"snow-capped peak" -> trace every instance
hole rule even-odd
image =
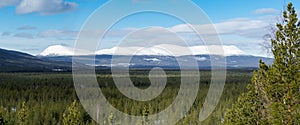
[[[52,45],[54,46],[50,46],[44,50],[44,51],[39,54],[39,56],[73,56],[74,54],[74,50],[73,48],[60,45]],[[92,53],[90,52],[89,52],[81,50],[76,50],[78,56],[79,55],[89,55]]]
[[[197,46],[185,47],[176,45],[164,44],[160,44],[162,45],[158,45],[147,48],[145,47],[114,47],[110,49],[106,49],[100,50],[95,53],[98,55],[104,55],[102,54],[111,55],[152,55],[171,56],[175,56],[194,55],[221,55],[225,56],[240,55],[245,55],[245,53],[241,50],[235,46],[223,46],[217,45],[201,46]]]
[[[64,56],[73,55],[73,51],[72,48],[67,47],[60,45],[52,45],[54,46],[50,46],[44,50],[44,51],[39,54],[41,56]]]
[[[183,47],[183,46],[164,44],[160,44],[162,45],[158,45],[146,48],[147,47],[114,47],[109,49],[105,49],[99,50],[95,52],[89,52],[81,50],[76,50],[76,55],[89,55],[93,54],[100,55],[147,55],[166,56],[174,56],[195,55],[210,55],[208,54],[217,55],[222,55],[226,56],[237,55],[245,55],[245,53],[241,50],[235,46],[222,46],[218,45],[200,46]],[[53,45],[55,46],[50,46],[43,51],[43,52],[38,55],[42,56],[74,56],[74,53],[73,48],[67,47],[60,45]]]

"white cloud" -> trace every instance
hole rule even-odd
[[[37,29],[37,27],[27,25],[17,28],[17,30],[33,30]]]
[[[264,14],[262,15],[267,14],[278,14],[280,11],[276,9],[270,8],[260,8],[262,9],[258,9],[252,12],[255,14]]]
[[[256,19],[240,18],[236,18],[213,24],[199,25],[192,25],[195,27],[201,32],[200,36],[204,35],[204,39],[194,32],[188,24],[182,24],[176,25],[172,27],[167,28],[161,27],[154,27],[146,29],[137,29],[125,31],[123,30],[113,31],[109,31],[115,33],[107,33],[107,35],[101,44],[101,48],[110,47],[117,45],[124,47],[129,46],[144,46],[147,42],[147,46],[151,46],[161,44],[173,44],[182,46],[186,45],[185,42],[191,46],[195,46],[207,44],[212,44],[218,41],[214,35],[219,35],[225,45],[234,45],[240,48],[250,54],[255,52],[260,53],[262,49],[259,47],[264,35],[270,32],[269,27],[272,23],[272,19]],[[211,29],[215,27],[215,30]],[[124,31],[121,33],[117,32]],[[216,30],[218,34],[214,31]],[[184,39],[180,39],[180,37]]]
[[[206,43],[210,44],[216,42],[214,35],[220,35],[221,38],[225,46],[226,45],[233,45],[237,46],[241,48],[249,54],[255,53],[256,55],[261,54],[259,55],[264,55],[261,48],[259,47],[264,35],[270,32],[269,29],[270,25],[274,22],[274,19],[256,19],[240,18],[236,18],[213,24],[199,25],[191,25],[200,30],[200,36],[202,35],[206,36]],[[183,45],[183,41],[173,34],[171,33],[174,32],[179,36],[183,38],[188,44],[192,46],[199,45],[203,45],[204,43],[202,39],[192,30],[189,24],[181,24],[171,27],[165,29],[157,27],[145,29],[134,30],[138,32],[127,36],[125,43],[121,44],[122,46],[137,45],[135,46],[143,45],[146,43],[150,45],[161,44],[165,43],[168,44]],[[223,40],[224,35],[227,38]],[[215,27],[215,30],[211,29]],[[122,40],[121,38],[118,40]]]
[[[262,37],[266,32],[265,30],[269,25],[270,24],[265,21],[259,20],[255,20],[244,18],[235,18],[237,19],[233,19],[218,23],[213,24],[198,25],[194,25],[197,29],[201,31],[204,35],[216,35],[216,33],[213,28],[215,27],[218,34],[223,35],[229,35],[227,34],[233,35],[237,35],[247,37]],[[179,24],[181,25],[177,25],[170,28],[172,31],[181,33],[184,32],[193,32],[189,25],[185,24]]]
[[[178,38],[178,36],[184,39],[191,46],[195,46],[204,45],[204,43],[200,37],[186,24],[182,24],[167,28],[159,27],[145,28],[147,29],[132,28],[113,30],[108,31],[101,44],[100,48],[103,49],[110,47],[110,48],[115,46],[122,42],[119,46],[123,47],[130,46],[145,46],[145,42],[149,46],[157,45],[162,44],[170,44],[184,46],[185,44],[182,39]],[[270,26],[270,19],[256,19],[240,18],[236,18],[217,23],[208,25],[192,25],[201,30],[202,35],[209,36],[219,35],[210,28],[215,27],[225,45],[232,45],[236,46],[240,48],[248,54],[260,54],[262,49],[258,47],[262,40],[264,35],[269,32],[267,27]],[[57,38],[59,41],[63,38],[72,38],[74,39],[77,35],[78,31],[66,30],[49,30],[38,33],[37,37],[52,38]],[[98,35],[104,31],[99,30],[95,31],[81,31],[81,33],[90,36]],[[214,39],[206,39],[205,41],[214,43]],[[88,37],[86,41],[90,40]]]
[[[2,32],[1,36],[10,36],[11,34],[11,32]]]
[[[61,0],[23,0],[16,8],[16,13],[21,14],[25,14],[30,13],[37,12],[44,15],[61,13],[66,12],[72,11],[76,9],[78,5],[76,3],[72,2],[68,2]]]
[[[251,30],[260,30],[265,27],[269,25],[269,24],[261,20],[254,20],[243,18],[239,18],[230,20],[220,23],[219,23],[215,25],[219,33],[223,34],[227,34],[243,32]]]
[[[24,38],[33,39],[35,37],[30,33],[17,33],[13,36],[16,37]]]
[[[0,0],[0,8],[8,6],[14,6],[19,4],[21,0]]]
[[[180,24],[172,27],[167,28],[159,27],[153,27],[144,29],[132,28],[113,30],[108,31],[103,39],[104,43],[111,44],[116,44],[122,40],[125,40],[126,44],[130,45],[133,44],[137,46],[139,45],[143,45],[145,41],[152,44],[152,45],[166,43],[180,45],[184,44],[182,40],[179,37],[183,38],[187,41],[189,45],[196,45],[203,44],[203,42],[199,36],[192,30],[188,24]],[[271,24],[264,20],[258,20],[243,18],[237,18],[235,19],[227,20],[222,22],[208,25],[209,24],[203,25],[192,25],[201,31],[202,35],[210,36],[219,35],[227,35],[231,36],[233,35],[245,38],[253,39],[253,41],[258,41],[256,40],[262,39],[265,34],[269,32],[267,27]],[[49,30],[38,33],[38,37],[56,38],[60,39],[65,38],[72,38],[74,39],[77,35],[79,31],[65,30]],[[105,31],[83,31],[82,34],[90,35],[91,36],[99,34]],[[214,30],[210,29],[215,27],[218,35]],[[211,40],[205,40],[208,42]],[[111,46],[110,44],[106,46]]]
[[[38,37],[51,38],[73,38],[77,37],[78,33],[85,36],[85,37],[89,37],[96,36],[106,31],[104,30],[84,30],[80,31],[72,30],[67,30],[51,29],[52,30],[47,30],[39,32],[37,35]],[[110,30],[106,32],[106,36],[110,37],[108,38],[113,38],[117,37],[124,36],[133,31],[135,31],[139,29],[137,28],[127,28],[123,29],[115,30]]]
[[[38,34],[39,37],[48,37],[59,38],[74,37],[76,36],[78,32],[77,31],[67,30],[45,30],[47,31],[43,31],[39,33]]]
[[[127,30],[109,31],[106,35],[102,41],[105,45],[110,46],[106,44],[117,44],[121,41],[120,46],[145,46],[145,41],[147,44],[146,46],[151,46],[161,44],[170,44],[183,45],[184,43],[182,39],[176,34],[168,29],[169,28],[157,27],[152,27],[150,28],[144,28],[136,30]],[[189,37],[185,37],[185,39],[189,39]]]
[[[40,13],[38,14],[44,15],[48,15],[62,13],[71,11],[76,10],[78,5],[74,2],[69,2],[62,0],[0,0],[0,9],[1,7],[12,6],[16,6],[16,13],[19,14]]]

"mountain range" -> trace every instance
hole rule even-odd
[[[90,53],[86,51],[75,50],[80,53],[75,55],[72,48],[59,45],[55,45],[49,47],[39,54],[35,56],[28,54],[20,52],[8,50],[0,49],[0,71],[4,72],[17,71],[71,71],[72,67],[72,57],[76,57],[76,63],[87,66],[95,66],[98,70],[103,68],[108,69],[112,67],[124,68],[127,67],[135,69],[146,69],[155,67],[159,67],[167,69],[179,69],[181,68],[179,64],[184,64],[186,67],[193,64],[190,62],[196,61],[199,69],[211,69],[211,59],[218,60],[218,58],[226,57],[226,64],[227,68],[231,69],[232,68],[236,69],[243,68],[257,68],[260,58],[268,64],[272,64],[270,63],[274,60],[271,58],[261,57],[243,54],[245,53],[234,46],[227,46],[223,47],[225,54],[219,56],[217,52],[212,54],[213,56],[209,55],[207,50],[205,50],[206,46],[198,46],[190,47],[191,53],[179,53],[186,48],[181,48],[180,46],[162,45],[148,48],[136,47],[116,47],[109,49],[105,49],[98,51],[94,54]],[[168,47],[178,50],[172,52],[164,51]],[[143,50],[137,53],[132,56],[135,50]],[[217,47],[215,46],[209,46],[212,47]]]
[[[0,71],[4,72],[19,71],[25,72],[28,71],[37,71],[39,72],[44,71],[48,71],[65,70],[66,71],[71,69],[71,63],[69,62],[59,61],[55,61],[47,60],[28,54],[20,52],[2,49],[0,49]]]
[[[133,55],[141,55],[170,56],[174,56],[179,57],[177,56],[196,55],[222,55],[226,56],[239,55],[246,55],[244,52],[235,46],[219,46],[221,45],[194,46],[186,47],[177,45],[165,44],[159,44],[161,45],[150,46],[152,47],[130,46],[120,46],[107,49],[103,49],[91,52],[90,52],[86,50],[74,49],[70,47],[68,47],[60,45],[56,45],[50,46],[40,53],[39,56],[68,56],[89,55],[126,55],[124,56]],[[74,50],[77,51],[75,55]],[[223,49],[224,51],[221,50]]]

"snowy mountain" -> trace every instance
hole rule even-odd
[[[199,55],[192,55],[175,57],[173,56],[168,56],[146,55],[136,55],[132,56],[122,55],[95,55],[97,56],[89,55],[84,56],[76,56],[76,63],[84,64],[89,66],[104,67],[127,67],[135,69],[136,68],[140,68],[144,69],[156,67],[164,68],[169,69],[176,69],[180,68],[179,63],[184,64],[187,66],[192,66],[196,60],[200,69],[207,69],[211,68],[211,58],[217,59],[218,58],[222,58],[221,56]],[[227,68],[256,68],[259,64],[259,60],[261,59],[270,65],[273,60],[272,58],[267,58],[254,56],[244,55],[240,55],[236,56],[226,56],[226,64]],[[41,58],[48,60],[66,62],[72,62],[72,56],[59,56],[53,57],[47,56]]]
[[[246,55],[243,51],[238,48],[234,46],[219,46],[215,45],[205,46],[197,46],[185,47],[174,45],[164,44],[160,44],[162,45],[153,46],[148,48],[140,47],[116,47],[109,49],[100,50],[96,52],[96,55],[155,55],[172,56],[176,56],[195,55],[210,55],[208,54],[217,55],[223,55],[227,56],[238,55]],[[222,50],[223,48],[224,52],[223,54]]]
[[[272,58],[268,58],[246,55],[243,51],[238,48],[234,46],[218,46],[214,45],[206,46],[200,46],[184,47],[175,45],[161,44],[162,45],[153,46],[148,48],[140,47],[116,47],[108,49],[104,49],[94,52],[95,53],[80,50],[76,50],[78,54],[74,55],[73,49],[68,47],[60,46],[51,46],[41,53],[39,57],[47,60],[67,62],[72,63],[72,56],[78,57],[76,63],[83,64],[88,66],[105,67],[119,67],[142,68],[149,68],[156,67],[176,69],[180,68],[179,62],[180,63],[190,66],[196,60],[200,69],[207,69],[211,67],[211,59],[223,58],[225,55],[226,61],[226,66],[229,68],[253,68],[257,67],[260,59],[264,60],[269,65],[273,60]],[[222,49],[224,50],[225,54],[222,54]]]
[[[176,45],[164,44],[160,44],[162,45],[158,45],[146,48],[144,47],[135,47],[137,46],[129,47],[114,47],[109,49],[105,49],[99,50],[95,52],[90,52],[82,50],[76,50],[76,56],[81,55],[133,55],[144,55],[175,56],[196,55],[222,55],[226,56],[239,55],[245,55],[245,53],[241,50],[235,46],[220,46],[216,45],[202,46],[197,46],[185,47]],[[73,49],[73,48],[63,46],[59,45],[55,45],[49,47],[39,54],[39,56],[73,56],[75,55]],[[224,54],[222,50],[222,48],[224,50]]]
[[[73,48],[60,45],[52,45],[54,46],[50,46],[47,48],[42,52],[37,56],[73,56],[74,54],[74,50]],[[89,55],[93,54],[91,52],[87,52],[82,50],[77,50],[77,53],[80,53],[77,55]]]
[[[72,49],[67,47],[61,46],[51,46],[38,56],[33,56],[28,54],[15,51],[0,49],[0,71],[57,71],[71,71],[72,67],[71,68],[72,64],[76,64],[79,66],[95,66],[96,70],[107,69],[114,67],[126,68],[127,67],[134,69],[147,69],[157,67],[168,69],[180,69],[180,63],[190,67],[194,61],[197,61],[199,69],[211,69],[211,59],[223,58],[225,56],[215,55],[213,56],[204,54],[202,53],[208,52],[204,50],[200,52],[195,52],[201,55],[192,55],[174,56],[168,56],[169,53],[163,49],[156,47],[145,49],[138,53],[142,55],[125,55],[126,54],[130,54],[135,48],[130,48],[124,53],[118,53],[121,55],[110,55],[112,51],[111,49],[98,51],[98,54],[109,54],[107,55],[93,55],[84,51],[80,51],[79,55],[74,56],[79,59],[72,63],[72,59],[74,54]],[[242,55],[243,53],[234,47],[228,46],[226,55],[226,64],[227,68],[256,68],[260,59],[264,60],[268,65],[274,60],[271,58],[258,57],[256,56]],[[235,50],[228,52],[228,49]],[[200,47],[193,47],[198,49],[202,47]],[[121,50],[126,48],[117,48]],[[144,54],[151,54],[149,55],[143,55]],[[176,54],[176,50],[174,53]]]
[[[13,72],[17,71],[26,72],[30,71],[32,72],[59,71],[70,71],[71,69],[71,63],[69,62],[62,61],[48,60],[33,56],[32,55],[16,51],[10,50],[0,49],[0,72]]]

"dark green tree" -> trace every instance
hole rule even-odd
[[[4,125],[8,124],[8,117],[7,119],[8,112],[5,108],[1,107],[0,108],[0,125]]]
[[[142,111],[142,113],[143,119],[142,124],[145,125],[149,124],[150,121],[148,117],[150,112],[149,111],[148,106],[145,105]]]
[[[291,125],[300,124],[300,106],[299,108],[300,100],[300,70],[299,65],[300,52],[299,48],[300,42],[300,26],[295,9],[291,3],[289,3],[286,11],[283,12],[283,22],[277,24],[276,38],[271,40],[272,50],[274,57],[274,61],[272,65],[268,66],[262,61],[260,61],[259,69],[253,74],[252,83],[248,87],[248,91],[238,98],[238,102],[226,114],[224,124],[258,124],[256,125],[265,124],[278,124]]]
[[[25,102],[23,102],[19,110],[18,111],[18,115],[17,113],[18,119],[18,121],[19,125],[27,125],[28,124],[29,108],[26,106]]]
[[[110,125],[114,125],[116,121],[116,118],[114,114],[113,113],[109,113],[111,114],[108,116],[108,124]]]
[[[72,104],[68,107],[66,111],[63,115],[63,124],[66,125],[80,125],[82,122],[81,115],[79,109],[79,104],[75,99]]]

